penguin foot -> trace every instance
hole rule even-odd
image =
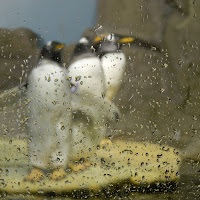
[[[54,180],[60,180],[64,178],[65,178],[67,173],[66,172],[63,168],[58,168],[57,170],[56,168],[50,176],[51,179]]]
[[[86,168],[84,164],[73,164],[75,163],[71,164],[70,165],[69,167],[75,172],[82,171],[86,170]]]
[[[26,181],[37,182],[40,180],[44,179],[45,176],[41,169],[37,168],[34,168],[32,169],[30,174],[28,174],[27,178],[26,176],[24,180]]]
[[[100,143],[100,147],[103,148],[107,147],[112,146],[112,141],[109,139],[103,139]]]

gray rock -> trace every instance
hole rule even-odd
[[[165,26],[167,19],[168,10],[166,5],[164,1],[156,0],[149,0],[148,2],[144,0],[128,0],[124,1],[116,0],[111,0],[108,2],[103,0],[99,0],[98,9],[97,28],[102,27],[103,31],[114,32],[128,35],[133,34],[147,40],[152,41],[161,42],[162,37]]]
[[[181,101],[177,104],[176,108],[171,113],[167,113],[167,108],[162,109],[162,112],[166,113],[165,118],[168,120],[161,119],[160,122],[163,131],[167,130],[173,132],[180,132],[180,138],[179,143],[181,143],[184,150],[184,155],[193,158],[197,159],[199,152],[199,148],[198,148],[200,141],[199,133],[200,127],[200,119],[199,115],[200,101],[199,95],[200,91],[199,83],[200,77],[199,61],[200,49],[200,29],[199,22],[200,18],[198,14],[200,11],[200,1],[194,1],[188,0],[182,1],[176,0],[179,10],[175,9],[174,10],[168,20],[165,32],[164,31],[163,47],[167,49],[169,61],[169,67],[170,73],[174,75],[175,79],[173,82],[173,88],[176,88],[176,96],[179,96]]]
[[[27,74],[35,65],[38,59],[39,51],[37,40],[38,39],[37,35],[30,30],[25,28],[21,28],[10,30],[1,28],[0,31],[0,47],[1,45],[0,54],[0,80],[1,78],[0,88],[1,92],[3,90],[9,89],[15,86],[21,82],[22,82],[25,77],[26,79]]]
[[[149,49],[134,46],[129,48],[124,46],[123,50],[126,54],[128,61],[123,84],[118,94],[114,100],[121,110],[123,116],[121,122],[118,127],[121,133],[118,137],[129,137],[139,141],[144,140],[149,140],[153,142],[165,143],[184,148],[188,146],[185,151],[191,151],[191,155],[195,158],[195,150],[199,140],[200,121],[199,114],[200,100],[199,96],[200,92],[199,81],[199,60],[200,48],[199,33],[200,29],[198,12],[199,14],[200,3],[196,1],[186,0],[150,1],[130,0],[124,1],[116,0],[112,0],[108,2],[99,0],[98,17],[96,27],[99,33],[108,32],[114,32],[127,35],[134,35],[146,40],[160,45],[163,49],[161,53],[154,52]],[[191,144],[194,143],[194,150]]]

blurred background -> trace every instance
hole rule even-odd
[[[67,44],[65,51],[65,64],[68,65],[75,44],[83,34],[95,35],[106,32],[112,32],[127,35],[133,35],[144,40],[155,44],[160,47],[161,52],[142,47],[125,45],[122,49],[126,56],[127,63],[122,86],[114,101],[122,113],[122,117],[119,124],[115,127],[117,134],[113,137],[118,137],[123,139],[128,138],[139,141],[148,141],[154,143],[170,145],[180,149],[183,158],[187,161],[182,169],[182,173],[187,187],[181,189],[186,194],[192,188],[194,196],[190,196],[192,200],[200,196],[199,188],[200,182],[200,167],[198,163],[200,159],[200,58],[200,28],[199,24],[200,16],[200,2],[193,0],[111,0],[107,1],[99,0],[67,0],[69,1],[59,0],[28,1],[24,0],[14,1],[9,0],[5,1],[1,0],[0,15],[0,42],[1,46],[0,63],[0,77],[1,105],[1,134],[5,136],[17,136],[24,134],[23,117],[24,110],[20,103],[16,103],[16,99],[11,98],[4,100],[3,95],[7,91],[18,85],[35,65],[40,51],[37,38],[45,41],[52,40],[58,40]]]

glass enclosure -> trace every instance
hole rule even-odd
[[[199,17],[200,2],[195,0],[126,0],[94,1],[68,0],[20,1],[1,0],[0,15],[0,79],[0,195],[2,199],[80,199],[84,198],[99,199],[200,199],[200,83],[200,62],[199,58],[200,50],[200,34]]]

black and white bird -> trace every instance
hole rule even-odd
[[[70,84],[68,78],[68,71],[62,67],[62,54],[64,45],[54,41],[47,43],[42,49],[38,65],[33,69],[28,78],[26,97],[27,102],[28,126],[30,137],[29,150],[30,162],[33,167],[31,173],[25,179],[33,181],[44,177],[42,170],[45,169],[53,169],[53,173],[51,177],[54,179],[63,177],[65,173],[64,169],[68,163],[69,159],[69,152],[71,148],[71,125],[72,115],[70,107],[71,97],[71,93]]]
[[[100,59],[96,56],[95,51],[92,47],[91,39],[83,37],[76,46],[74,52],[74,57],[68,69],[69,71],[69,75],[72,86],[71,90],[72,92],[72,102],[71,100],[72,109],[74,112],[74,116],[72,128],[72,137],[73,145],[72,149],[73,158],[76,159],[90,155],[96,150],[97,146],[100,142],[105,136],[106,130],[105,124],[107,120],[116,121],[119,115],[118,108],[105,96],[106,88],[103,69],[102,68]]]
[[[99,36],[94,39],[94,46],[96,50],[97,55],[101,60],[101,64],[104,71],[105,76],[106,88],[106,95],[108,99],[112,100],[116,95],[123,81],[123,76],[125,71],[126,61],[126,57],[122,51],[121,50],[122,44],[127,43],[131,43],[135,40],[134,39],[133,37],[125,37],[114,34],[109,34],[105,35]]]
[[[117,34],[112,33],[110,34],[103,34],[99,36],[97,36],[94,40],[94,47],[96,51],[97,56],[101,59],[101,64],[104,71],[105,76],[106,88],[106,96],[111,100],[115,97],[120,88],[121,85],[123,81],[123,76],[125,71],[126,63],[126,57],[122,50],[121,51],[122,45],[123,45],[127,43],[132,44],[135,46],[147,48],[156,51],[160,52],[161,51],[159,47],[157,45],[134,36],[125,36]]]

